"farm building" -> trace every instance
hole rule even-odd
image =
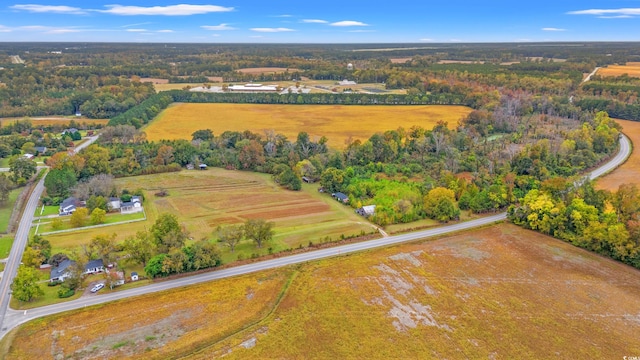
[[[228,88],[229,91],[252,92],[278,92],[278,85],[265,85],[254,83],[250,83],[243,85],[230,85]]]
[[[338,83],[338,85],[344,86],[352,85],[356,85],[358,84],[354,81],[352,81],[345,79]]]
[[[343,193],[339,192],[335,193],[332,193],[332,197],[341,202],[346,204],[347,203],[349,202],[349,199],[347,195]]]
[[[368,206],[363,206],[357,209],[356,212],[360,215],[366,217],[374,215],[375,211],[376,205],[366,205]]]

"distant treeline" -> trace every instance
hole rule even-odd
[[[640,121],[640,104],[625,104],[614,100],[610,100],[595,98],[587,98],[575,102],[576,105],[584,110],[597,112],[598,111],[605,111],[612,117],[627,120]]]
[[[475,106],[475,101],[462,94],[441,93],[437,94],[409,95],[386,94],[382,95],[360,94],[355,93],[349,94],[284,94],[286,95],[255,93],[212,93],[192,92],[180,90],[172,90],[153,95],[140,104],[113,118],[107,124],[111,126],[120,125],[132,125],[139,128],[150,121],[169,105],[174,102],[195,103],[235,103],[258,104],[301,104],[344,105],[429,105],[434,104]]]

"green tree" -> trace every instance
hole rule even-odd
[[[23,253],[22,262],[26,266],[35,268],[38,267],[46,261],[46,258],[42,255],[40,250],[28,246]]]
[[[196,140],[209,141],[213,140],[214,136],[213,132],[209,129],[205,129],[203,130],[198,130],[193,133],[192,134],[192,140]]]
[[[249,239],[253,240],[256,244],[258,248],[261,248],[263,244],[271,240],[275,233],[273,229],[276,223],[272,222],[268,222],[263,219],[250,219],[245,222],[244,226],[244,230],[245,236]]]
[[[188,236],[186,232],[180,224],[179,224],[176,215],[165,213],[160,215],[154,224],[151,228],[151,235],[159,253],[168,253],[173,249],[180,249],[185,243]]]
[[[47,194],[52,197],[60,197],[65,198],[69,196],[71,192],[71,189],[77,184],[76,176],[72,169],[66,169],[62,170],[56,169],[51,169],[46,177],[44,184],[47,190]]]
[[[21,156],[13,156],[9,161],[10,169],[12,173],[11,178],[15,183],[19,183],[24,182],[29,179],[35,174],[37,170],[37,166],[35,161],[29,159]]]
[[[442,222],[446,222],[450,220],[455,219],[459,216],[460,212],[455,201],[455,193],[449,189],[441,187],[437,187],[428,192],[424,199],[424,205],[425,213],[430,217],[438,220]]]
[[[93,144],[82,150],[78,156],[82,157],[84,160],[84,166],[82,172],[86,177],[93,176],[99,174],[110,174],[109,154],[109,150],[96,144]]]
[[[90,217],[90,224],[92,225],[96,225],[105,223],[106,219],[106,211],[100,208],[96,208],[91,212]]]
[[[230,226],[223,227],[218,227],[216,231],[219,241],[229,246],[232,253],[233,253],[236,246],[244,237],[244,227],[241,225],[234,225]]]
[[[82,208],[77,208],[72,214],[70,218],[70,223],[72,227],[76,228],[85,226],[86,224],[89,213],[87,208],[81,207]]]
[[[329,167],[321,174],[320,181],[321,186],[328,192],[332,192],[330,193],[341,191],[344,185],[345,181],[345,171],[341,170],[331,167]]]
[[[154,255],[156,246],[151,235],[146,231],[138,231],[135,236],[136,237],[131,236],[126,238],[124,242],[124,250],[130,255],[133,260],[138,262],[145,266],[149,260]]]
[[[28,241],[28,246],[32,248],[40,251],[41,255],[45,257],[45,262],[50,258],[52,249],[51,243],[40,235],[35,235]]]
[[[217,247],[212,243],[205,239],[194,243],[184,248],[183,247],[183,252],[187,257],[187,262],[186,271],[196,271],[198,270],[217,266],[221,264],[221,256]]]
[[[44,294],[38,283],[39,279],[38,271],[32,267],[21,265],[18,269],[16,276],[13,281],[11,287],[14,297],[20,301],[28,302]]]
[[[168,256],[167,254],[159,254],[152,257],[144,268],[145,274],[151,278],[155,278],[161,276],[165,276],[169,274],[164,272],[163,264],[165,260]]]
[[[92,238],[89,244],[90,252],[106,263],[110,263],[113,259],[112,259],[115,252],[116,246],[115,240],[116,235],[115,233],[110,235],[104,234],[97,235]]]
[[[14,184],[13,183],[5,174],[0,174],[0,204],[4,204],[8,200],[9,196],[10,193],[13,188]]]
[[[108,203],[106,198],[102,196],[91,195],[88,199],[87,198],[86,205],[87,207],[90,212],[92,212],[96,209],[100,209],[106,212],[108,209]]]

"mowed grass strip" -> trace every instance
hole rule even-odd
[[[156,141],[163,139],[191,139],[191,133],[201,129],[211,129],[216,136],[225,131],[243,131],[248,130],[262,134],[267,130],[274,130],[285,135],[295,142],[298,132],[305,131],[313,138],[328,137],[330,147],[343,148],[348,138],[365,140],[375,133],[400,128],[408,129],[415,125],[430,129],[440,121],[446,121],[450,127],[455,127],[460,120],[471,112],[471,108],[460,106],[430,105],[424,106],[398,106],[308,105],[246,104],[199,104],[183,103],[172,106],[165,110],[144,129],[149,140]]]
[[[640,77],[640,62],[629,62],[625,65],[609,65],[606,67],[598,70],[597,75],[602,76],[620,76],[626,74],[632,77]]]
[[[626,162],[607,175],[598,179],[595,184],[597,189],[616,191],[620,185],[627,183],[640,184],[640,122],[634,121],[616,119],[616,122],[622,126],[624,134],[631,140],[633,148],[630,156]]]
[[[371,359],[474,358],[619,358],[640,352],[637,335],[640,330],[640,271],[577,248],[555,239],[508,224],[502,224],[427,242],[408,244],[299,265],[292,269],[273,270],[121,301],[33,321],[21,327],[3,342],[12,342],[7,358],[35,359],[59,354],[88,358],[99,353],[104,359],[155,358],[208,359],[223,357],[232,359],[263,358]]]

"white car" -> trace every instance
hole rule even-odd
[[[103,287],[104,289],[104,285],[103,283],[99,283],[95,285],[90,291],[93,293],[94,293],[102,289]]]

